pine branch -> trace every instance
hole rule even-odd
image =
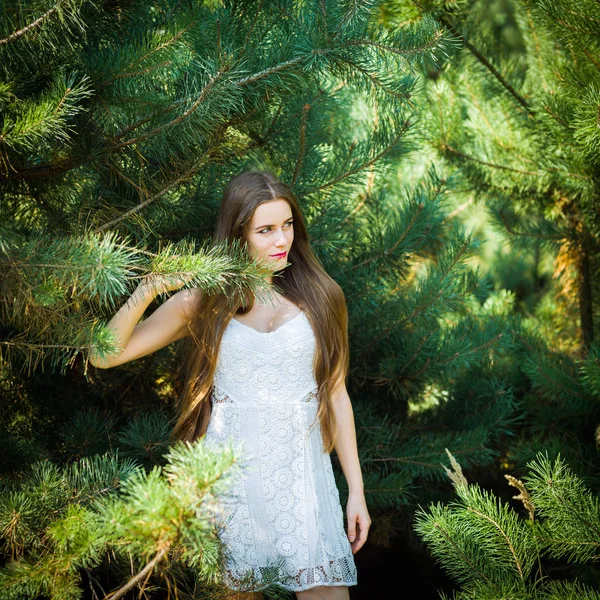
[[[515,221],[515,214],[509,213],[506,207],[502,207],[495,213],[499,216],[506,231],[508,231],[511,235],[530,238],[558,243],[566,240],[570,237],[566,232],[562,233],[557,233],[553,235],[541,233],[536,233],[530,230],[528,231],[519,231],[513,226]],[[508,220],[508,216],[513,217],[510,223]],[[552,228],[556,231],[558,228]]]
[[[240,87],[254,83],[271,75],[285,71],[291,67],[300,65],[309,58],[306,56],[300,56],[300,57],[283,62],[258,72],[239,79],[234,82],[235,85]],[[315,49],[311,52],[314,54],[326,54],[328,50],[321,50]]]
[[[169,550],[173,550],[177,559],[187,566],[197,565],[200,549],[213,548],[218,543],[213,525],[221,510],[220,499],[227,490],[229,475],[238,471],[237,457],[231,446],[215,450],[198,441],[193,444],[178,443],[169,450],[164,468],[155,468],[147,473],[138,466],[134,469],[108,455],[84,459],[77,464],[61,468],[49,462],[38,463],[21,485],[25,492],[0,493],[0,530],[12,520],[14,544],[27,531],[26,555],[0,569],[0,583],[7,597],[55,596],[68,590],[72,596],[77,589],[80,570],[98,566],[106,554],[124,547],[131,558],[143,561],[144,567],[117,590],[105,596],[106,600],[117,600],[149,576]],[[113,489],[109,494],[98,491],[101,487]],[[119,485],[119,493],[114,493],[114,482]]]
[[[411,97],[410,92],[402,90],[398,92],[392,89],[382,81],[382,79],[372,72],[369,69],[348,57],[344,57],[340,59],[345,67],[351,67],[355,73],[360,73],[370,81],[374,89],[378,89],[383,91],[385,95],[391,96],[394,99],[402,101],[409,101]]]
[[[441,448],[439,451],[435,450],[409,456],[395,456],[383,457],[365,458],[363,462],[366,464],[371,463],[398,463],[407,464],[412,466],[423,467],[430,469],[438,469],[439,465],[439,461],[433,462],[435,457],[442,457],[444,452]],[[453,451],[453,455],[464,456],[472,455],[478,452],[487,450],[483,444],[461,448]],[[420,460],[427,457],[432,457],[431,461]]]
[[[164,49],[169,47],[178,41],[190,30],[197,24],[197,19],[191,19],[186,27],[181,28],[172,36],[157,46],[152,48],[142,56],[131,61],[127,66],[123,68],[123,72],[115,75],[110,79],[104,83],[105,86],[117,80],[142,74],[146,74],[158,68],[170,65],[170,60],[141,70],[136,72],[124,72],[136,65],[140,65],[150,57]]]
[[[550,581],[544,591],[543,600],[563,600],[567,599],[586,600],[600,600],[600,594],[594,589],[589,586],[576,581],[570,581],[560,580],[558,581]]]
[[[478,346],[472,347],[470,348],[470,352],[476,352],[484,349],[493,344],[502,338],[506,334],[500,333],[488,340]],[[447,359],[433,362],[433,364],[447,364],[457,359],[461,355],[458,351],[451,356]]]
[[[421,45],[409,48],[399,48],[390,46],[385,44],[370,40],[344,40],[344,45],[357,46],[368,46],[396,54],[404,57],[414,55],[420,56],[424,53],[439,47],[440,42],[445,40],[444,32],[442,30],[434,32],[435,34],[432,38]]]
[[[147,198],[134,207],[124,212],[116,218],[93,229],[94,233],[110,230],[120,223],[128,219],[129,217],[138,213],[176,187],[183,182],[191,178],[209,159],[211,153],[216,145],[216,140],[210,147],[205,150],[198,160],[194,162],[192,166],[185,172],[170,182],[158,192],[151,196],[145,191],[142,192]]]
[[[123,586],[116,591],[105,597],[106,600],[118,600],[124,596],[129,591],[133,588],[145,577],[149,576],[152,572],[154,568],[170,550],[171,544],[167,543],[154,557],[153,559],[146,564],[146,566],[133,577]]]
[[[482,160],[464,153],[454,148],[444,141],[441,141],[441,151],[448,151],[462,158],[487,166],[497,169],[504,170],[526,175],[537,177],[543,176],[543,172],[537,172],[524,170],[511,167],[505,165],[501,165]]]
[[[551,555],[557,557],[569,555],[572,560],[590,560],[600,546],[600,502],[584,485],[580,478],[576,477],[567,467],[559,455],[553,465],[548,458],[539,453],[534,461],[528,463],[530,474],[527,481],[534,502],[540,515],[544,518],[543,541],[551,544],[549,551]]]
[[[388,146],[380,151],[380,152],[367,161],[355,167],[344,172],[332,179],[313,189],[310,193],[320,192],[337,184],[348,177],[366,169],[378,162],[389,153],[405,134],[409,130],[411,123],[409,119],[405,119],[400,128]]]
[[[253,8],[253,19],[251,24],[247,32],[242,49],[242,56],[245,52],[247,47],[250,42],[250,38],[252,33],[258,22],[263,6],[265,0],[260,0],[258,6]],[[220,44],[218,39],[217,44],[217,50]],[[217,53],[220,54],[220,52]]]
[[[296,162],[296,166],[291,180],[292,187],[295,183],[301,168],[305,152],[305,145],[306,124],[308,113],[310,109],[310,104],[304,104],[301,120],[300,137],[300,145]]]
[[[12,166],[9,172],[2,172],[0,179],[15,181],[29,180],[50,179],[56,176],[70,171],[85,163],[85,159],[80,159],[70,158],[68,159],[62,159],[55,164],[38,167],[28,167],[24,169],[20,169]]]
[[[535,112],[530,108],[526,100],[515,89],[508,81],[481,52],[460,33],[453,24],[452,24],[445,18],[441,16],[440,21],[443,24],[455,35],[463,42],[465,46],[477,59],[521,105],[529,114],[531,116],[535,116]]]
[[[149,138],[159,133],[161,133],[178,124],[191,115],[200,105],[205,99],[209,92],[214,88],[216,84],[228,70],[228,67],[214,74],[203,88],[197,100],[192,104],[188,110],[171,121],[147,133],[132,139],[120,143],[115,146],[114,151],[119,150],[127,146],[145,141]]]
[[[505,541],[513,558],[514,563],[518,571],[520,577],[523,582],[525,581],[522,568],[521,563],[516,554],[515,550],[511,541],[505,530],[501,526],[498,522],[489,516],[471,507],[468,507],[467,510],[488,521],[493,524],[496,529],[498,530]]]
[[[451,146],[446,141],[441,141],[441,151],[447,151],[469,161],[499,170],[503,170],[529,176],[541,178],[547,173],[557,173],[565,177],[577,180],[592,182],[593,178],[589,176],[571,172],[556,168],[546,167],[544,171],[529,171],[486,161],[467,154]]]
[[[456,541],[452,538],[449,532],[444,529],[442,523],[435,523],[435,528],[443,537],[456,553],[458,557],[466,563],[472,571],[472,573],[481,579],[492,588],[497,588],[496,584],[480,569],[475,564],[458,545]]]
[[[54,7],[48,10],[48,11],[31,23],[23,28],[13,33],[6,38],[0,40],[0,46],[10,43],[20,38],[39,26],[60,9],[61,5],[65,3],[68,0],[59,0]]]
[[[74,76],[65,77],[59,76],[53,83],[52,88],[42,97],[41,101],[31,101],[23,102],[15,112],[6,114],[0,137],[0,143],[5,145],[17,152],[38,151],[49,145],[50,141],[57,139],[64,143],[71,141],[70,133],[72,129],[67,120],[84,111],[83,101],[91,96],[92,92],[88,78],[84,77],[77,81]]]
[[[385,249],[384,254],[387,255],[392,253],[396,247],[398,247],[406,238],[417,220],[425,205],[422,202],[417,205],[417,209],[414,213],[411,220],[408,224],[401,237],[396,241],[392,247]],[[352,271],[358,268],[360,268],[375,261],[378,257],[373,256],[351,266],[346,270]]]
[[[218,289],[229,295],[250,285],[257,291],[264,288],[265,266],[246,256],[238,244],[219,245],[198,250],[192,243],[169,244],[157,253],[139,251],[117,240],[114,233],[104,235],[90,234],[81,238],[35,239],[13,249],[0,265],[3,271],[0,288],[0,307],[4,323],[10,323],[14,331],[13,336],[0,342],[0,348],[6,351],[6,359],[15,350],[22,353],[30,369],[36,367],[45,356],[51,358],[53,366],[62,365],[62,371],[73,364],[76,357],[92,347],[101,354],[118,352],[113,333],[105,327],[99,327],[98,317],[87,307],[91,305],[118,307],[119,299],[128,292],[128,281],[141,279],[182,278],[190,286],[197,286],[203,289]],[[48,257],[54,258],[53,262],[45,262]]]

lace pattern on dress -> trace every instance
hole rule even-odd
[[[230,395],[218,387],[214,386],[211,395],[211,401],[218,404],[221,403],[233,403],[234,401]],[[313,389],[315,390],[311,390],[302,396],[298,402],[307,403],[318,403],[317,389]]]
[[[317,395],[316,391],[311,391],[304,397],[303,401],[307,402],[316,401],[317,399]]]
[[[324,451],[318,416],[318,388],[313,371],[315,340],[308,318],[300,315],[269,333],[259,332],[235,322],[223,334],[211,397],[212,409],[206,436],[208,442],[221,445],[231,438],[239,450],[239,462],[243,467],[234,478],[229,492],[222,498],[224,509],[218,533],[224,544],[223,580],[232,589],[250,591],[264,588],[266,581],[278,583],[290,591],[300,591],[319,586],[356,586],[356,569],[344,526],[344,519],[329,454]]]
[[[215,403],[228,403],[233,401],[228,394],[218,388],[213,387],[212,396],[212,401]]]
[[[269,567],[258,567],[248,570],[233,568],[227,568],[224,575],[225,582],[229,587],[241,591],[259,591],[267,586],[259,587],[259,582],[267,580],[274,580],[284,588],[294,591],[303,591],[318,586],[343,586],[356,585],[356,568],[353,560],[348,557],[343,557],[338,559],[328,561],[328,567],[322,566],[301,569],[294,575],[285,575],[282,568],[276,565]]]

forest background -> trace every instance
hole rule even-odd
[[[112,370],[93,369],[86,360],[90,346],[109,353],[115,344],[105,324],[142,279],[193,273],[192,286],[227,291],[233,286],[257,285],[259,271],[233,249],[207,245],[223,190],[230,177],[248,168],[268,169],[290,184],[302,206],[316,254],[347,295],[352,363],[347,385],[353,403],[367,499],[373,523],[368,544],[356,555],[360,580],[351,597],[384,597],[388,586],[419,589],[421,599],[453,591],[457,598],[600,598],[596,557],[600,540],[597,451],[600,387],[598,324],[600,89],[600,6],[591,0],[379,2],[224,2],[40,0],[4,3],[0,17],[0,177],[2,181],[0,244],[1,391],[0,584],[2,598],[224,597],[217,567],[220,549],[210,526],[221,488],[235,460],[231,448],[216,456],[204,453],[201,445],[169,448],[168,439],[182,382],[183,342]],[[346,486],[333,456],[343,503]],[[272,584],[268,597],[287,596]]]

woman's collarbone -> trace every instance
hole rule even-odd
[[[281,302],[275,309],[271,306],[262,306],[255,303],[251,310],[246,313],[238,314],[234,317],[239,321],[261,332],[271,332],[298,315],[302,310],[296,305],[290,302]]]

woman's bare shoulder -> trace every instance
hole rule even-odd
[[[180,290],[170,298],[175,302],[176,302],[183,312],[187,320],[191,320],[194,313],[197,309],[201,298],[202,292],[200,288],[187,288],[189,289]]]

